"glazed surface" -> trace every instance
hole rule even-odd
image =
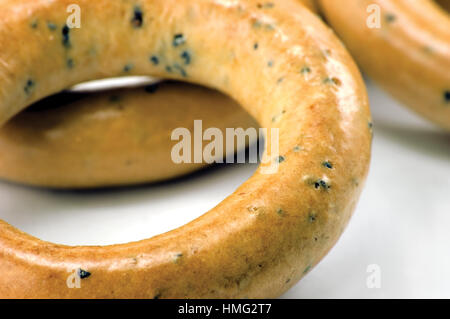
[[[83,13],[83,28],[68,31],[64,24],[66,8],[72,1],[3,0],[0,5],[0,76],[0,122],[4,123],[33,102],[83,81],[120,75],[125,65],[133,64],[130,73],[189,81],[217,89],[233,98],[256,119],[261,127],[279,129],[279,155],[269,162],[279,168],[274,174],[263,174],[263,167],[220,204],[199,218],[182,227],[149,239],[127,244],[101,247],[71,247],[44,242],[21,232],[4,222],[0,222],[0,296],[7,298],[263,298],[279,296],[315,266],[336,242],[352,214],[366,177],[370,158],[371,124],[368,101],[364,83],[352,59],[330,29],[315,15],[295,1],[285,1],[261,8],[258,1],[155,0],[140,1],[138,8],[133,1],[78,1]],[[66,285],[68,270],[83,269],[82,289],[69,289]],[[56,30],[48,29],[47,20],[56,25]]]
[[[0,148],[4,154],[0,159],[0,178],[10,181],[36,186],[56,188],[86,188],[120,186],[161,181],[187,174],[206,166],[207,162],[175,164],[171,158],[172,143],[170,137],[172,130],[181,127],[188,127],[193,135],[193,120],[202,120],[206,127],[219,128],[225,137],[225,129],[237,127],[248,128],[257,126],[254,120],[231,99],[212,91],[197,87],[171,83],[162,85],[162,90],[151,95],[145,94],[143,90],[125,90],[87,95],[66,94],[60,97],[42,101],[38,104],[44,111],[22,113],[0,131]],[[317,8],[314,0],[299,0],[307,7],[315,13]],[[123,75],[127,75],[135,66],[131,62],[123,67]],[[76,62],[70,56],[67,60],[68,68],[73,68]],[[58,27],[52,22],[46,21],[47,26],[51,31]],[[182,58],[187,62],[192,58],[186,50]],[[152,63],[160,62],[157,56],[151,56]],[[32,27],[38,29],[39,24],[37,20],[32,22]],[[270,7],[271,3],[260,6]],[[65,104],[63,109],[58,103]],[[228,151],[237,151],[236,147]]]
[[[348,0],[343,7],[339,1],[329,0],[318,0],[321,10],[332,27],[342,39],[363,70],[389,93],[416,112],[447,130],[450,130],[450,14],[431,0],[398,0],[394,1],[384,0]],[[380,28],[368,28],[367,21],[369,17],[368,8],[376,4],[380,9]],[[442,7],[448,8],[450,1],[441,1]]]
[[[171,140],[171,133],[178,128],[188,128],[194,137],[194,121],[201,120],[204,129],[211,128],[219,128],[225,137],[226,128],[241,127],[245,129],[258,126],[254,120],[233,100],[213,90],[182,83],[168,82],[140,88],[116,90],[92,94],[66,93],[41,102],[30,110],[21,113],[0,130],[0,148],[3,154],[0,158],[0,178],[29,185],[57,188],[86,188],[116,186],[160,181],[190,173],[207,165],[205,161],[201,163],[176,163],[172,160],[171,153],[178,140]],[[234,152],[237,148],[237,144],[228,153]],[[227,154],[224,144],[223,155]],[[190,149],[194,155],[194,145]]]

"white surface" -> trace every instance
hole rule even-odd
[[[355,215],[341,239],[328,256],[299,283],[283,297],[291,298],[371,298],[450,297],[450,135],[440,132],[414,115],[399,106],[383,93],[368,83],[375,126],[371,172]],[[253,173],[255,165],[235,165],[207,171],[179,181],[156,185],[128,189],[88,192],[58,192],[34,189],[0,182],[0,217],[13,225],[42,239],[65,244],[111,244],[143,239],[175,228],[197,217],[217,204]],[[378,264],[381,270],[381,289],[370,289],[366,287],[367,267],[371,264]]]

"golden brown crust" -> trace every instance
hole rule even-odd
[[[434,0],[446,11],[448,12],[446,13],[450,13],[450,1],[448,0]]]
[[[448,130],[450,129],[450,16],[431,0],[416,0],[412,3],[408,0],[389,1],[385,0],[348,0],[343,7],[339,1],[329,0],[319,0],[322,11],[328,21],[345,43],[352,54],[365,72],[374,79],[386,90],[419,114]],[[381,17],[380,28],[369,28],[366,21],[375,14],[374,5],[380,8]]]
[[[0,159],[0,178],[29,185],[57,188],[83,188],[119,186],[160,181],[186,174],[205,166],[205,162],[200,164],[192,163],[174,164],[170,156],[173,143],[168,143],[170,134],[175,128],[184,127],[191,128],[194,120],[202,120],[205,127],[219,128],[225,134],[226,127],[256,127],[255,121],[231,99],[218,93],[197,87],[173,83],[161,85],[162,90],[150,95],[141,90],[134,90],[111,92],[83,97],[75,96],[77,100],[64,108],[49,109],[39,112],[29,112],[21,114],[8,123],[0,132],[0,145],[3,155]],[[318,11],[314,0],[299,0],[307,7],[314,12]],[[132,66],[128,64],[127,73]],[[109,132],[106,137],[102,132]]]
[[[41,241],[21,232],[4,222],[0,222],[0,296],[7,298],[125,298],[276,297],[288,289],[318,263],[339,238],[351,215],[366,177],[369,163],[371,134],[368,101],[363,81],[351,58],[329,29],[310,11],[290,0],[283,1],[270,8],[258,8],[259,1],[143,0],[140,7],[145,18],[139,30],[128,24],[135,8],[125,2],[79,0],[84,19],[82,29],[70,30],[70,48],[65,38],[49,39],[49,30],[26,29],[31,19],[50,21],[61,27],[65,10],[71,0],[62,0],[42,3],[30,0],[3,1],[0,17],[0,61],[8,61],[0,66],[0,119],[2,123],[34,101],[76,83],[101,77],[117,75],[130,60],[136,66],[134,73],[181,79],[217,88],[233,97],[265,128],[278,128],[280,157],[272,158],[271,163],[279,168],[274,174],[264,174],[262,167],[230,196],[206,214],[182,227],[149,239],[134,243],[101,247],[69,247]],[[69,271],[78,268],[88,271],[90,276],[83,279],[81,289],[69,289],[66,284]],[[22,39],[27,45],[27,55],[17,54],[13,39]],[[188,49],[193,58],[190,64],[181,66],[180,54]],[[67,55],[76,57],[77,68],[68,70],[65,63]],[[158,66],[149,62],[149,55],[157,54],[162,61]],[[24,86],[31,77],[33,85],[24,92]]]
[[[318,9],[317,8],[316,0],[301,0],[299,1],[312,11],[315,12],[317,12]]]
[[[171,132],[179,127],[188,128],[193,136],[194,120],[201,120],[204,130],[211,127],[218,128],[225,134],[225,129],[229,127],[257,127],[255,121],[233,100],[213,90],[178,82],[167,82],[143,88],[116,90],[93,94],[67,94],[40,103],[37,107],[44,109],[23,112],[5,125],[0,131],[0,147],[2,154],[0,161],[0,177],[7,180],[31,185],[58,188],[76,188],[118,186],[159,181],[180,176],[204,167],[207,163],[174,163],[171,159],[171,151],[177,141],[171,141]],[[70,102],[62,106],[64,99]],[[234,152],[236,147],[229,151]]]

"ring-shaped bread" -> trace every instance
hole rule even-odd
[[[177,128],[188,128],[193,136],[193,122],[200,119],[204,128],[218,128],[225,137],[226,128],[248,128],[257,126],[252,118],[231,99],[215,91],[180,83],[149,84],[145,89],[113,90],[88,94],[64,93],[41,101],[29,111],[22,112],[0,130],[0,149],[3,155],[0,159],[0,178],[17,183],[42,187],[61,188],[92,188],[130,185],[162,181],[190,173],[204,167],[211,162],[209,158],[200,163],[174,163],[171,159],[171,152],[175,142],[168,143],[171,139],[171,133]],[[249,144],[246,140],[247,145],[224,147],[222,154],[226,156]],[[299,0],[313,12],[318,12],[314,0]],[[135,65],[126,64],[122,72],[125,77]],[[68,65],[73,68],[74,60],[68,59]],[[54,24],[48,21],[50,28],[56,28]],[[270,2],[259,6],[271,6]],[[189,152],[194,153],[193,144]],[[213,159],[221,161],[220,156]],[[108,134],[101,134],[107,130]]]
[[[368,170],[370,154],[371,123],[367,96],[363,80],[352,59],[336,37],[315,15],[295,1],[285,0],[263,8],[257,0],[204,0],[78,1],[83,16],[81,29],[69,29],[66,24],[66,9],[73,1],[4,0],[0,15],[0,122],[4,123],[31,103],[79,82],[118,75],[126,64],[134,64],[132,73],[174,78],[216,88],[234,98],[266,129],[279,129],[279,155],[270,161],[278,169],[270,175],[261,165],[252,177],[221,203],[199,218],[175,230],[139,242],[101,247],[70,247],[42,241],[20,231],[5,222],[0,222],[0,297],[63,298],[117,298],[276,297],[288,289],[320,261],[335,243],[345,227],[355,206]],[[80,290],[67,287],[67,277],[73,269],[78,269],[82,281]],[[267,139],[267,150],[271,150],[271,139]]]
[[[318,0],[321,10],[329,23],[342,39],[355,59],[364,71],[389,93],[416,112],[447,130],[450,130],[450,13],[445,11],[445,6],[449,7],[450,1],[442,1],[442,8],[435,2],[431,0],[346,0],[344,7],[340,1],[328,0]]]

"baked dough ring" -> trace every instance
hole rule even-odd
[[[148,90],[125,90],[86,96],[73,95],[77,102],[65,101],[65,108],[60,108],[56,97],[51,100],[53,107],[46,106],[50,101],[40,101],[39,107],[44,107],[43,111],[21,113],[0,130],[0,148],[3,154],[0,158],[0,178],[29,185],[57,188],[84,188],[118,186],[160,181],[191,173],[207,164],[188,163],[174,164],[170,157],[173,144],[168,143],[172,131],[179,127],[192,127],[195,120],[201,119],[205,127],[219,128],[224,134],[227,127],[241,127],[245,129],[257,126],[254,120],[231,99],[211,90],[179,83],[166,83],[162,85],[148,87],[160,89],[155,93]],[[317,12],[314,0],[299,0],[310,9]],[[131,65],[126,65],[124,72],[128,72]],[[107,137],[100,132],[108,132]],[[70,99],[70,95],[61,97]]]
[[[332,0],[319,0],[321,9],[327,20],[343,40],[354,57],[364,71],[395,97],[418,113],[446,129],[450,131],[450,15],[431,0],[398,0],[394,1],[382,0],[348,0],[343,7],[341,2]],[[373,11],[373,5],[378,5],[381,13],[381,19],[380,28],[369,28],[366,23]]]
[[[436,1],[443,9],[447,11],[448,14],[450,11],[450,1],[448,0],[436,0]]]
[[[317,13],[318,9],[317,7],[316,0],[301,0],[299,1],[312,11],[316,13]]]
[[[37,100],[80,82],[118,75],[126,64],[136,65],[131,72],[190,81],[218,89],[232,97],[250,113],[264,129],[279,128],[279,156],[270,157],[270,163],[279,169],[271,175],[261,166],[253,176],[217,206],[199,218],[179,228],[152,238],[133,243],[100,247],[70,247],[41,241],[18,230],[4,222],[0,222],[0,297],[65,298],[121,298],[276,297],[288,289],[321,260],[338,239],[352,214],[368,171],[371,139],[370,111],[364,83],[352,59],[334,35],[317,16],[296,2],[285,0],[269,8],[258,8],[259,1],[195,0],[142,0],[138,4],[126,1],[78,0],[83,16],[83,28],[67,30],[64,26],[66,8],[72,1],[7,0],[2,2],[0,15],[0,121],[4,123],[15,114]],[[69,270],[80,269],[81,289],[69,289],[66,284]],[[58,26],[57,32],[47,29],[44,21],[51,21]],[[67,68],[67,58],[74,58],[74,67]],[[189,52],[190,62],[185,64],[184,52]],[[32,21],[38,24],[36,28],[29,27]],[[270,138],[266,149],[271,150]]]
[[[204,167],[207,163],[174,163],[171,159],[172,148],[178,141],[171,141],[171,132],[180,127],[189,128],[193,137],[194,120],[202,120],[204,129],[211,127],[219,128],[225,134],[225,128],[241,127],[245,129],[258,126],[253,119],[231,99],[215,91],[183,83],[167,82],[141,88],[117,90],[93,94],[66,94],[42,101],[30,111],[26,110],[10,121],[0,131],[0,178],[30,185],[58,188],[76,188],[118,186],[159,181],[180,176]],[[235,152],[236,147],[229,151]],[[64,100],[69,100],[66,106]]]

